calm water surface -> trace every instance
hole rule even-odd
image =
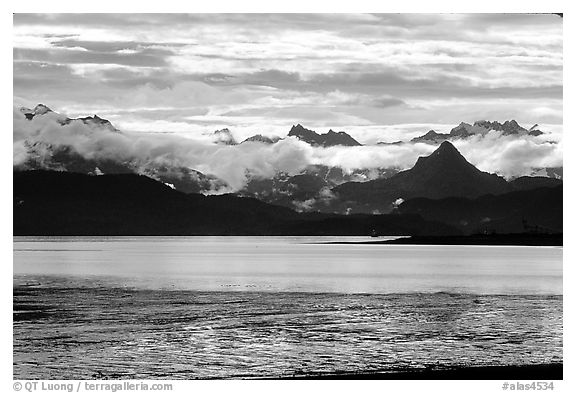
[[[96,238],[14,238],[14,378],[225,378],[384,370],[444,366],[546,363],[562,362],[562,247],[503,247],[318,244],[342,238],[262,237]]]

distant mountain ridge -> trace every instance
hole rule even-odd
[[[418,137],[412,138],[410,142],[415,143],[421,142],[438,144],[446,140],[450,140],[466,138],[476,135],[485,135],[492,131],[496,131],[501,132],[503,136],[514,135],[540,136],[544,133],[538,129],[538,124],[536,124],[529,129],[520,126],[516,120],[508,120],[502,123],[497,121],[479,120],[471,124],[462,122],[457,126],[451,129],[449,133],[438,133],[432,130]]]
[[[311,130],[305,128],[300,124],[291,127],[291,129],[288,134],[289,137],[292,136],[296,137],[301,140],[314,146],[328,147],[333,146],[361,146],[361,144],[345,132],[335,132],[330,130],[325,134],[319,134]]]
[[[507,182],[495,175],[481,176],[469,169],[471,165],[459,154],[453,154],[452,159],[434,169],[427,169],[426,159],[420,159],[410,171],[410,175],[400,173],[398,178],[390,179],[399,172],[399,168],[365,168],[346,170],[338,166],[308,165],[297,173],[288,174],[278,171],[266,178],[253,176],[247,171],[247,183],[241,188],[231,189],[226,182],[208,173],[203,173],[193,168],[162,163],[107,159],[80,155],[69,145],[51,145],[44,142],[26,141],[27,161],[17,166],[15,170],[43,169],[99,175],[106,174],[142,174],[159,181],[182,192],[210,194],[234,191],[245,197],[254,197],[265,202],[303,211],[315,211],[345,213],[384,213],[396,209],[397,201],[417,197],[440,198],[458,196],[469,198],[476,197],[485,192],[496,194],[518,190],[525,190],[562,184],[560,180],[546,180],[544,176],[561,179],[563,174],[562,168],[535,168],[530,177],[522,177],[513,181]],[[462,123],[445,134],[432,130],[407,142],[396,142],[389,145],[424,142],[436,145],[450,140],[464,138],[480,134],[485,135],[492,130],[513,135],[535,136],[539,132],[537,124],[528,129],[522,127],[514,120],[503,122],[479,120],[472,124]],[[72,119],[54,112],[47,105],[39,104],[33,109],[19,108],[26,118],[32,121],[38,117],[48,115],[62,125],[80,122],[88,126],[96,132],[121,132],[108,121],[96,115]],[[343,131],[338,133],[331,130],[325,134],[319,134],[298,124],[291,128],[289,135],[315,146],[361,146],[359,142]],[[227,146],[233,146],[238,144],[231,129],[225,128],[212,133],[213,142]],[[272,145],[282,138],[255,134],[240,143]],[[452,172],[459,167],[462,173],[457,176]],[[450,183],[445,179],[452,177],[454,181]]]
[[[430,130],[425,134],[421,136],[414,138],[410,141],[414,143],[423,142],[430,142],[439,143],[444,141],[450,138],[450,134],[448,134],[438,133],[433,130]]]
[[[231,132],[228,128],[223,128],[225,129],[217,130],[211,135],[214,137],[215,143],[219,144],[228,145],[237,145],[238,143],[235,139]]]
[[[53,113],[60,117],[57,121],[62,125],[66,125],[77,121],[96,128],[99,128],[114,132],[121,132],[115,127],[114,127],[110,121],[102,118],[97,115],[78,118],[69,118],[58,114],[44,104],[38,104],[33,110],[25,107],[18,108],[24,114],[27,120],[31,120],[38,116],[45,115],[49,113]]]
[[[498,131],[505,135],[521,135],[538,136],[544,133],[538,129],[539,124],[534,124],[530,129],[523,128],[516,120],[507,120],[503,122],[484,120],[479,120],[471,124],[463,122],[451,129],[449,133],[441,133],[431,130],[420,136],[411,139],[410,143],[424,142],[438,144],[446,140],[470,137],[474,135],[485,135],[491,131]],[[323,135],[298,124],[292,126],[287,136],[293,136],[311,145],[324,147],[335,146],[362,146],[362,144],[344,131],[337,132],[330,130]],[[73,119],[64,117],[60,124],[68,124],[73,121],[81,121],[86,124],[93,125],[118,132],[120,131],[113,126],[111,122],[95,115],[86,117]],[[238,144],[230,129],[224,128],[212,133],[215,143],[230,145]],[[49,113],[56,113],[44,104],[39,104],[33,109],[23,107],[19,108],[29,121],[37,116]],[[271,137],[260,134],[255,134],[242,142],[260,142],[270,144],[276,143],[283,138],[275,136]],[[377,145],[393,145],[407,142],[398,141],[391,143],[381,142]]]
[[[298,124],[292,127],[286,137],[294,137],[313,146],[327,147],[336,146],[363,146],[348,134],[344,132],[335,132],[331,130],[324,134],[317,133]],[[236,145],[238,144],[231,131],[227,128],[215,131],[211,135],[215,143],[226,145]],[[274,144],[284,138],[276,137],[270,137],[260,134],[256,134],[246,139],[240,143],[254,142],[258,142],[266,144]]]
[[[170,166],[165,164],[145,165],[104,158],[87,158],[75,151],[72,147],[65,145],[53,145],[43,142],[37,142],[31,143],[25,142],[28,152],[28,160],[13,169],[18,170],[39,170],[43,169],[96,175],[105,174],[130,174],[139,173],[162,182],[186,193],[208,193],[227,188],[227,183],[213,176],[204,174],[191,168],[179,166]],[[106,132],[121,133],[111,122],[96,115],[74,119],[58,114],[45,105],[39,103],[33,110],[26,108],[19,109],[31,122],[35,117],[50,114],[56,115],[56,121],[62,126],[77,122],[82,122],[96,132]],[[228,129],[221,131],[222,139],[226,139],[225,135],[229,135],[233,139]]]
[[[282,138],[278,137],[268,137],[260,134],[256,134],[248,138],[241,142],[241,143],[252,142],[258,142],[266,144],[273,144],[277,142]]]

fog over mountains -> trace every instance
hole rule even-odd
[[[233,227],[232,233],[252,233],[240,229],[234,219],[224,217],[228,214],[255,222],[254,233],[316,233],[361,233],[368,228],[367,218],[359,218],[352,232],[346,230],[347,222],[340,222],[330,230],[331,216],[288,216],[279,226],[270,226],[260,219],[250,218],[263,208],[277,216],[289,212],[320,212],[324,214],[363,215],[401,214],[403,218],[386,219],[390,229],[410,233],[432,233],[443,224],[442,233],[469,233],[487,228],[521,233],[528,224],[552,233],[562,231],[562,166],[537,168],[543,162],[558,163],[555,155],[558,143],[546,140],[546,133],[534,126],[527,130],[515,121],[499,122],[478,121],[473,124],[462,123],[446,134],[429,131],[418,138],[393,144],[362,145],[343,130],[319,134],[299,124],[292,127],[286,137],[274,139],[257,134],[239,143],[229,128],[211,132],[209,141],[200,141],[177,136],[125,133],[98,115],[70,119],[43,105],[33,108],[17,108],[14,112],[14,169],[19,173],[34,173],[28,170],[45,170],[105,177],[112,180],[97,182],[81,177],[62,177],[41,171],[36,175],[18,175],[21,192],[15,195],[15,203],[27,220],[36,221],[43,203],[67,210],[57,198],[64,198],[75,209],[96,204],[105,216],[112,217],[127,206],[120,204],[110,212],[105,205],[88,198],[85,187],[96,190],[99,184],[106,184],[108,194],[133,198],[140,184],[158,194],[156,205],[175,202],[184,211],[199,212],[197,204],[204,200],[211,208],[222,209],[227,202],[237,206],[238,212],[219,213],[222,225],[209,226],[209,217],[202,228],[183,220],[177,228],[167,222],[168,233],[202,233],[204,229],[216,234]],[[511,150],[516,143],[528,150],[515,159],[525,172],[543,172],[546,176],[503,176],[478,169],[456,146],[464,146],[468,150],[487,141],[497,141]],[[108,175],[142,175],[163,184],[164,188],[129,177],[123,178],[135,185],[127,189]],[[226,199],[188,199],[180,195],[229,194]],[[542,162],[526,152],[531,148],[550,152]],[[430,225],[429,232],[417,232],[418,219],[413,217],[424,217]],[[414,164],[408,159],[396,161],[398,152],[419,154]],[[69,228],[69,233],[89,232],[83,220]],[[133,218],[146,212],[146,195],[142,195],[142,206],[127,215]],[[35,182],[41,182],[49,193],[32,197]],[[156,233],[143,217],[145,228],[142,233]],[[118,233],[130,233],[137,219]],[[109,222],[101,222],[103,234],[110,232]],[[98,220],[93,212],[83,215],[87,221]],[[178,208],[167,213],[177,222]],[[494,154],[492,160],[500,163],[503,158]],[[255,199],[266,203],[260,205],[247,201]],[[274,210],[270,204],[291,210]],[[311,222],[317,223],[315,229],[306,226]],[[166,193],[166,187],[180,193]],[[41,223],[49,229],[53,229],[51,223]],[[356,159],[356,166],[346,165]],[[30,208],[31,199],[38,206]]]
[[[286,131],[287,135],[281,138],[273,138],[257,134],[239,144],[230,128],[211,132],[197,139],[168,134],[123,132],[106,120],[95,115],[73,119],[51,110],[46,105],[38,105],[35,109],[14,108],[14,165],[18,168],[38,168],[73,171],[84,173],[140,173],[171,184],[186,192],[203,192],[208,193],[239,192],[255,181],[270,179],[277,180],[320,170],[329,174],[321,178],[331,186],[348,181],[364,181],[386,176],[413,166],[419,157],[430,154],[442,140],[450,140],[472,164],[483,170],[510,178],[534,174],[561,177],[562,155],[562,143],[546,133],[537,135],[515,122],[477,122],[473,125],[460,124],[446,136],[436,137],[442,133],[432,134],[423,130],[421,139],[388,144],[362,145],[349,134],[340,130],[323,134],[317,133],[299,124]]]
[[[481,171],[498,175],[509,181],[522,176],[562,177],[563,42],[562,19],[556,15],[408,14],[295,14],[155,15],[151,14],[111,15],[14,15],[14,165],[16,169],[43,169],[95,174],[138,173],[186,193],[222,194],[233,193],[304,211],[327,208],[348,209],[333,202],[338,187],[351,182],[381,181],[415,166],[419,158],[431,155],[444,141],[449,141],[467,161]],[[358,200],[351,210],[363,208]]]

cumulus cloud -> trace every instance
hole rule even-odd
[[[353,147],[335,146],[326,148],[320,148],[314,149],[312,157],[313,163],[339,167],[349,171],[361,168],[396,168],[405,169],[411,167],[419,156],[427,155],[433,151],[435,147],[424,144],[409,145],[411,144],[401,144],[399,145],[355,146]]]
[[[563,146],[561,142],[549,141],[545,138],[537,138],[526,136],[519,137],[514,135],[504,136],[498,131],[492,131],[484,136],[475,136],[454,142],[455,146],[467,159],[481,170],[492,173],[497,173],[507,178],[531,174],[534,168],[559,167],[563,165]]]

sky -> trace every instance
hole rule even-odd
[[[193,139],[227,126],[238,140],[257,134],[285,136],[294,123],[318,131],[346,131],[361,142],[408,140],[431,129],[445,132],[463,121],[515,119],[527,128],[538,122],[544,131],[561,131],[563,84],[563,21],[559,16],[542,14],[126,14],[15,14],[13,34],[14,102],[16,106],[32,106],[42,103],[71,117],[97,114],[110,120],[123,131],[146,133],[166,133]]]

